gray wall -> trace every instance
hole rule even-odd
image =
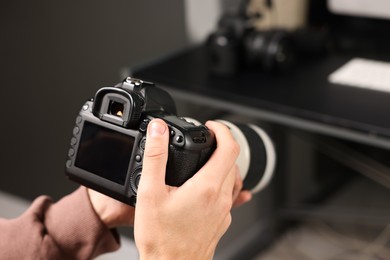
[[[188,45],[185,32],[183,0],[173,0],[155,1],[149,0],[135,1],[125,0],[109,1],[95,0],[73,1],[43,0],[34,1],[14,0],[0,3],[0,102],[1,124],[0,189],[31,200],[42,193],[57,199],[75,189],[77,185],[67,180],[64,174],[64,165],[75,117],[85,100],[93,95],[98,88],[116,83],[120,80],[120,72],[122,68],[136,65],[182,48]],[[272,199],[271,188],[243,207],[233,211],[234,219],[232,227],[221,242],[216,259],[228,259],[249,242],[255,239],[259,232],[270,227],[272,223],[261,221],[270,212]],[[267,232],[266,237],[272,236]]]
[[[95,93],[98,88],[116,83],[119,79],[121,68],[134,65],[165,53],[182,48],[186,45],[183,5],[183,0],[174,0],[154,1],[150,0],[134,1],[125,0],[109,1],[96,0],[74,1],[64,1],[42,0],[37,1],[15,0],[0,3],[0,98],[1,128],[0,141],[2,149],[0,159],[0,189],[31,199],[40,194],[48,194],[56,199],[70,191],[76,186],[64,177],[64,164],[74,119],[84,101]]]

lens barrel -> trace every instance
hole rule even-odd
[[[257,126],[252,124],[235,124],[229,121],[223,120],[217,120],[227,126],[240,147],[240,153],[236,162],[240,170],[240,172],[244,185],[244,189],[249,190],[253,193],[259,192],[267,186],[271,180],[274,173],[276,162],[276,153],[274,145],[270,137],[264,130]]]
[[[238,124],[225,120],[216,120],[219,122],[227,126],[232,134],[232,135],[240,147],[240,153],[236,161],[236,163],[239,168],[243,183],[243,189],[249,190],[253,193],[259,192],[267,186],[271,180],[275,170],[277,157],[274,145],[269,135],[261,128],[253,124]],[[186,118],[186,120],[195,124],[200,125],[201,123],[195,119],[191,118]]]

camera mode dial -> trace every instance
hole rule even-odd
[[[131,188],[135,195],[137,193],[139,182],[141,177],[142,169],[143,168],[137,168],[132,174],[130,178],[130,184]]]

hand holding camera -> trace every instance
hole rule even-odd
[[[161,119],[168,125],[169,133],[168,157],[166,168],[165,183],[170,186],[181,186],[205,165],[217,146],[214,133],[204,125],[198,124],[177,116],[175,104],[168,93],[148,82],[127,77],[123,82],[113,87],[106,87],[99,89],[92,100],[86,102],[77,117],[66,164],[66,172],[69,178],[82,184],[128,204],[135,206],[139,182],[141,178],[148,123],[154,119]],[[258,191],[265,187],[272,176],[275,164],[275,151],[269,136],[261,129],[253,125],[238,125],[224,121],[237,141],[243,153],[240,154],[238,162],[245,189]]]
[[[227,127],[220,123],[214,122],[206,122],[207,127],[215,133],[217,147],[208,162],[191,178],[179,187],[165,186],[165,167],[168,156],[168,149],[169,137],[168,128],[164,122],[158,119],[152,121],[147,132],[147,142],[144,157],[143,175],[139,184],[137,206],[135,213],[135,226],[134,233],[136,244],[139,250],[141,259],[174,259],[178,258],[189,259],[211,259],[218,241],[227,229],[231,221],[230,211],[234,200],[232,196],[235,188],[241,189],[235,185],[238,168],[234,164],[239,152],[239,148]],[[250,194],[247,190],[240,194],[244,201],[250,200]]]

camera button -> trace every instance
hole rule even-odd
[[[88,110],[89,106],[90,105],[86,104],[81,108],[85,111]]]
[[[142,121],[139,127],[139,131],[144,132],[146,132],[148,125],[150,121],[151,120],[146,119],[144,121],[143,119],[143,123]]]
[[[145,150],[146,140],[145,136],[140,142],[140,148],[143,150]]]
[[[142,156],[138,154],[135,156],[135,160],[138,162],[141,162],[142,160]]]
[[[73,132],[74,135],[77,135],[78,134],[80,130],[79,127],[75,126],[77,127],[74,127]]]
[[[77,116],[76,121],[77,124],[80,124],[82,121],[82,117],[81,116]]]
[[[131,176],[130,183],[131,188],[134,193],[136,194],[137,192],[138,186],[141,176],[142,168],[137,168],[133,173]]]
[[[71,167],[72,161],[71,160],[67,160],[66,165],[66,167],[70,168]]]
[[[138,188],[141,176],[140,174],[136,176],[135,182],[135,186]]]
[[[77,139],[74,137],[72,137],[71,140],[71,145],[73,146],[77,143]]]
[[[177,143],[182,143],[184,139],[183,136],[180,135],[175,138],[175,139]]]
[[[68,156],[73,156],[75,152],[73,148],[70,148],[68,152]]]

